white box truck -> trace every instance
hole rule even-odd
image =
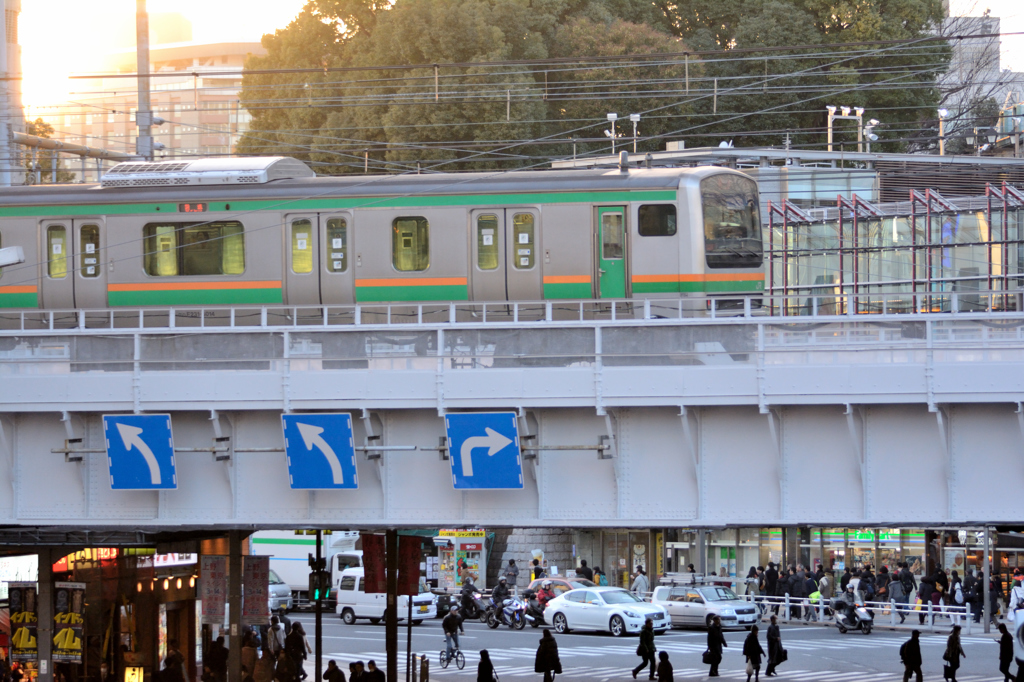
[[[308,560],[310,554],[316,555],[316,535],[297,534],[293,531],[259,531],[250,538],[250,554],[270,557],[270,567],[291,589],[294,608],[311,608],[308,592],[309,575],[311,571]],[[360,533],[353,531],[334,531],[322,536],[322,556],[328,559],[326,568],[331,574],[332,589],[329,599],[323,604],[326,609],[333,609],[335,605],[335,596],[342,571],[348,568],[362,566],[362,551],[354,549]]]

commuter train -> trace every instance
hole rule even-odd
[[[704,309],[708,296],[722,297],[723,308],[765,288],[757,183],[742,173],[720,167],[557,170],[378,176],[317,177],[304,163],[287,157],[120,163],[108,171],[97,185],[45,185],[0,189],[0,247],[22,246],[26,261],[0,270],[0,308],[49,310],[280,305],[311,306],[385,302],[464,301],[536,301],[552,299],[684,298]]]

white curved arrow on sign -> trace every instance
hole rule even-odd
[[[488,427],[485,427],[486,436],[479,436],[467,438],[463,443],[460,450],[463,477],[470,477],[474,475],[471,455],[474,448],[488,447],[488,456],[492,456],[510,444],[512,440]]]
[[[317,426],[296,422],[296,426],[300,433],[306,448],[311,451],[315,446],[321,450],[331,468],[333,481],[335,485],[343,485],[343,473],[340,461],[331,447],[321,436],[325,429]]]
[[[159,464],[153,452],[141,437],[144,429],[120,423],[116,423],[117,428],[123,442],[126,451],[130,451],[133,446],[139,450],[148,465],[150,472],[151,483],[154,485],[160,485],[162,479]]]

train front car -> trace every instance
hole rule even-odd
[[[698,203],[691,215],[694,225],[701,225],[703,230],[693,230],[693,272],[702,273],[702,288],[698,290],[702,299],[696,307],[708,312],[713,304],[716,314],[741,314],[744,310],[744,298],[751,297],[751,311],[760,310],[762,301],[757,295],[763,293],[765,286],[765,269],[757,182],[742,173],[708,169],[708,172],[692,175],[688,181],[690,198]]]

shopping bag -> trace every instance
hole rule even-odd
[[[749,676],[753,675],[754,671],[753,663],[748,660],[746,664],[746,674]]]
[[[922,607],[923,600],[920,598],[918,598],[913,609],[915,611],[920,611]]]

